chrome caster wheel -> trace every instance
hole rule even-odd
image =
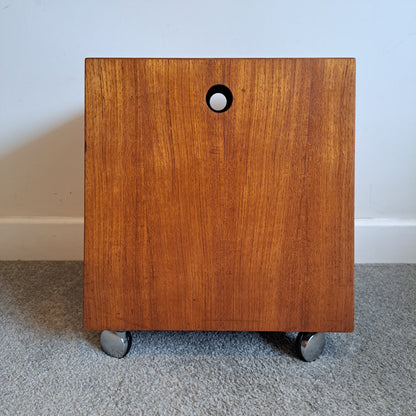
[[[107,354],[113,357],[118,358],[123,358],[129,351],[131,347],[132,343],[132,337],[130,331],[113,331],[105,330],[101,332],[100,340],[101,346],[103,351]]]
[[[300,332],[296,339],[296,348],[297,352],[301,358],[305,361],[310,362],[316,360],[320,356],[324,349],[325,345],[325,333],[310,333]]]

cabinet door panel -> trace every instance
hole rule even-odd
[[[354,153],[355,59],[100,59],[86,59],[85,143],[85,234],[84,327],[90,329],[312,331],[351,331],[353,327]],[[216,84],[227,86],[233,95],[232,105],[225,112],[214,112],[207,105],[206,92]]]

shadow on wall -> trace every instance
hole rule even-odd
[[[84,164],[84,118],[82,114],[59,126],[36,137],[28,143],[5,155],[0,157],[0,217],[33,216],[54,216],[77,217],[83,216],[83,186]]]

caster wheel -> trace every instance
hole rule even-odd
[[[101,332],[100,340],[101,346],[103,351],[110,356],[117,358],[123,358],[129,351],[131,347],[132,343],[132,337],[130,331],[113,331],[105,330]]]
[[[296,339],[296,349],[298,354],[304,361],[309,362],[316,360],[320,356],[324,349],[325,345],[325,333],[308,333],[300,332]]]

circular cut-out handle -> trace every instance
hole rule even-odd
[[[206,97],[206,102],[209,108],[213,111],[219,113],[226,111],[230,108],[233,100],[232,94],[229,88],[224,85],[218,84],[211,87],[208,91]]]

